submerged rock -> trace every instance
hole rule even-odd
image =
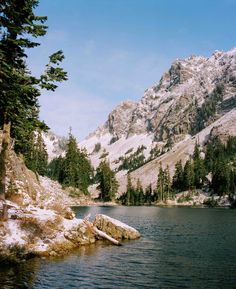
[[[95,219],[93,224],[100,230],[111,236],[112,238],[117,239],[136,239],[140,237],[140,233],[137,230],[130,226],[117,220],[102,214],[98,214]]]

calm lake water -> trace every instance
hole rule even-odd
[[[74,209],[80,218],[89,213],[93,216],[98,213],[103,213],[120,220],[138,229],[143,237],[134,241],[126,241],[122,247],[118,247],[104,243],[86,247],[76,250],[68,256],[62,258],[44,259],[33,259],[17,267],[7,268],[1,268],[0,275],[0,288],[33,288],[37,289],[50,288],[58,289],[63,288],[172,288],[236,288],[236,210],[224,209],[136,207],[83,207]]]

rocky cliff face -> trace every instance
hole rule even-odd
[[[109,115],[106,123],[88,137],[95,135],[101,136],[109,132],[114,139],[120,139],[123,135],[126,139],[135,134],[153,134],[156,141],[165,141],[172,136],[175,142],[183,139],[184,135],[192,132],[194,123],[197,117],[198,111],[218,86],[221,86],[223,90],[222,95],[222,108],[227,109],[227,106],[234,105],[233,98],[236,94],[236,47],[228,52],[224,52],[216,51],[211,57],[207,58],[196,56],[192,56],[187,59],[181,60],[176,60],[171,66],[168,72],[165,73],[157,84],[147,90],[141,99],[138,103],[124,102],[113,110]]]
[[[184,140],[187,136],[196,134],[231,110],[236,106],[236,47],[228,52],[216,51],[208,58],[197,56],[192,56],[186,59],[177,59],[156,85],[146,90],[143,96],[139,102],[135,103],[129,101],[125,102],[118,106],[109,114],[108,119],[105,124],[101,126],[94,132],[89,135],[87,139],[80,143],[80,146],[86,147],[91,156],[92,162],[96,167],[104,156],[110,161],[112,168],[116,169],[120,166],[119,158],[123,156],[128,156],[131,151],[135,151],[140,146],[144,147],[143,152],[147,161],[150,157],[152,149],[156,147],[160,149],[167,147],[167,150],[177,143]],[[101,151],[94,153],[93,151],[96,143],[101,143]]]
[[[208,58],[197,56],[192,56],[183,60],[177,59],[156,85],[146,90],[140,101],[136,103],[124,102],[113,110],[109,115],[107,122],[90,135],[79,145],[87,148],[94,167],[98,165],[101,160],[106,158],[110,163],[112,168],[118,171],[117,175],[120,185],[120,193],[124,192],[126,184],[125,175],[128,171],[118,169],[122,163],[122,159],[132,157],[141,146],[145,160],[142,166],[131,173],[134,183],[140,179],[144,187],[151,184],[155,185],[159,163],[161,162],[164,166],[168,164],[173,172],[175,162],[181,159],[185,161],[192,152],[195,142],[201,140],[201,145],[208,139],[219,135],[223,141],[229,135],[236,135],[234,125],[236,102],[236,47],[228,52],[216,51]],[[101,143],[101,150],[94,153],[93,148],[96,143]],[[161,155],[151,155],[156,148],[161,151]]]

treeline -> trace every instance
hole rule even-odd
[[[46,173],[51,179],[56,180],[63,185],[67,187],[71,187],[80,189],[81,193],[88,194],[88,186],[92,184],[96,184],[100,192],[98,198],[99,200],[104,201],[111,201],[115,199],[115,195],[118,189],[118,183],[115,177],[115,173],[111,169],[108,162],[105,160],[101,161],[98,167],[95,172],[90,162],[87,154],[85,150],[78,149],[76,138],[69,132],[69,138],[67,146],[65,155],[64,157],[60,156],[52,160],[49,164],[46,170]]]
[[[132,171],[143,165],[145,162],[145,157],[143,153],[143,152],[146,148],[146,147],[142,145],[143,146],[139,146],[136,151],[132,153],[127,156],[121,157],[119,159],[121,162],[120,166],[118,167],[118,171],[121,170],[125,170]],[[131,150],[130,150],[125,153],[127,154],[131,152]]]
[[[160,202],[169,199],[173,199],[176,194],[183,191],[193,191],[197,189],[206,189],[212,193],[219,196],[228,195],[231,197],[235,194],[236,188],[236,163],[235,159],[236,153],[236,137],[229,137],[225,144],[221,142],[219,138],[216,138],[212,141],[208,141],[203,152],[200,151],[200,147],[196,142],[193,155],[183,164],[181,160],[176,163],[173,178],[170,177],[169,167],[167,166],[164,170],[161,163],[158,172],[158,179],[155,188],[152,188],[151,184],[144,192],[139,179],[135,187],[132,184],[129,173],[127,177],[127,188],[125,193],[119,199],[120,203],[124,205],[137,205],[150,204],[158,201]],[[206,155],[203,159],[202,154]]]
[[[214,90],[207,96],[205,101],[202,105],[201,107],[197,108],[197,112],[196,117],[191,130],[193,134],[195,134],[203,129],[208,121],[209,120],[214,116],[217,110],[217,104],[223,100],[224,88],[223,84],[218,84]]]
[[[86,151],[82,150],[77,146],[77,142],[74,136],[70,132],[65,157],[60,156],[52,160],[49,164],[47,168],[47,174],[51,179],[56,180],[63,185],[69,187],[79,188],[83,193],[88,194],[88,187],[91,183],[93,178],[93,169],[87,155]]]

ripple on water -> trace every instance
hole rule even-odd
[[[235,288],[236,280],[236,251],[235,247],[236,239],[236,211],[231,210],[174,208],[138,207],[86,207],[77,209],[79,218],[91,212],[92,216],[98,213],[108,214],[139,229],[143,237],[138,240],[125,242],[121,248],[104,243],[81,248],[70,255],[62,258],[58,258],[41,260],[37,259],[26,262],[18,268],[6,268],[0,271],[0,289],[17,288],[47,289],[88,288],[132,288]]]

